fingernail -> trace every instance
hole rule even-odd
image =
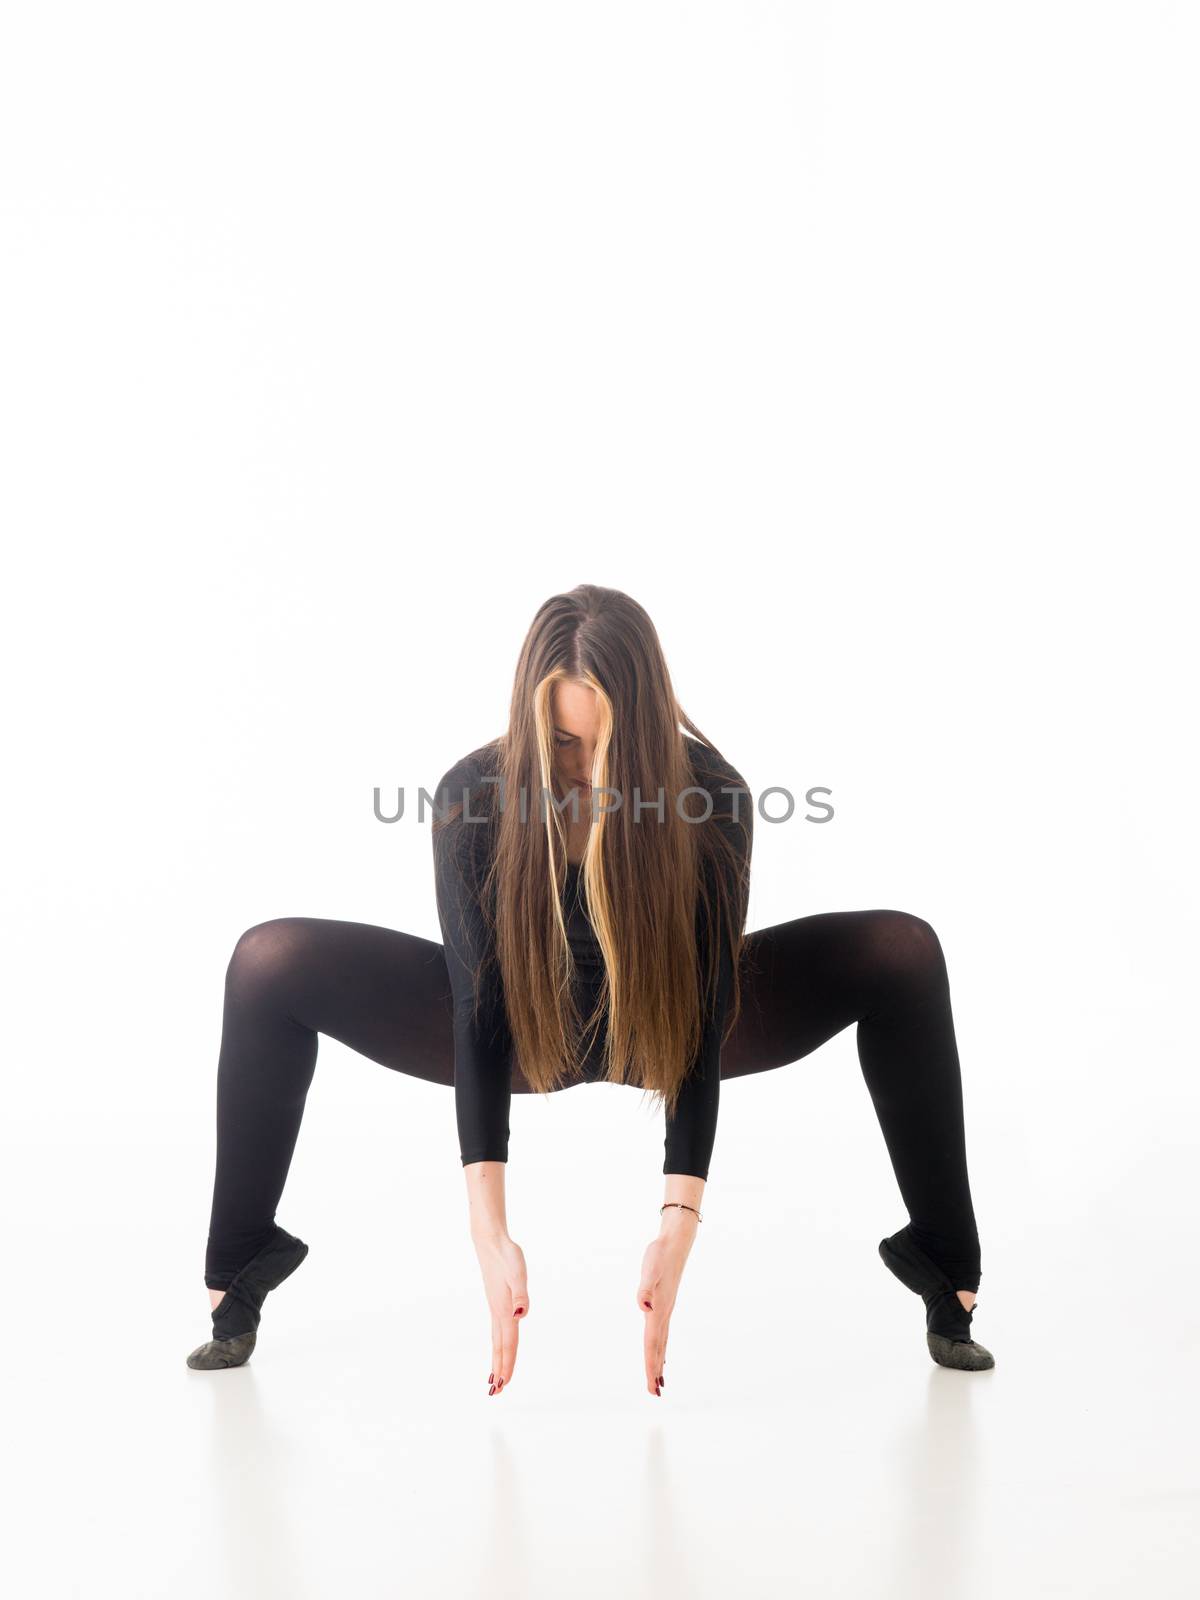
[[[660,1387],[665,1386],[665,1379],[661,1374],[657,1380]]]
[[[496,1386],[498,1390],[503,1388],[505,1381],[502,1377]]]
[[[496,1390],[494,1385],[489,1388],[489,1395],[495,1394]]]
[[[489,1384],[494,1383],[495,1379],[494,1378],[494,1373],[490,1373],[488,1380]]]

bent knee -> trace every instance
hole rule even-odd
[[[244,931],[236,942],[227,967],[226,981],[240,987],[263,987],[293,967],[301,949],[303,919],[283,917],[269,920],[252,926]]]
[[[922,977],[940,973],[944,964],[942,946],[934,927],[923,918],[903,911],[883,910],[871,914],[871,942],[873,958],[878,966],[900,976]]]

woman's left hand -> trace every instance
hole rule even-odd
[[[665,1356],[670,1320],[683,1272],[699,1223],[694,1213],[674,1208],[663,1213],[663,1224],[659,1236],[648,1246],[643,1259],[637,1302],[644,1315],[644,1357],[648,1393],[660,1395],[663,1385]]]

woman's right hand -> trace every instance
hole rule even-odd
[[[487,1231],[472,1235],[482,1274],[492,1322],[492,1365],[489,1377],[489,1394],[501,1392],[511,1380],[517,1353],[519,1324],[528,1315],[529,1303],[525,1257],[521,1247],[507,1234]]]

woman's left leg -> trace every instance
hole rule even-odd
[[[740,969],[743,1006],[722,1053],[721,1080],[779,1067],[805,1056],[852,1023],[856,1023],[859,1060],[909,1218],[912,1237],[942,1267],[958,1289],[977,1293],[980,1280],[980,1245],[968,1179],[961,1079],[945,959],[936,931],[919,917],[891,909],[815,914],[747,934]]]

